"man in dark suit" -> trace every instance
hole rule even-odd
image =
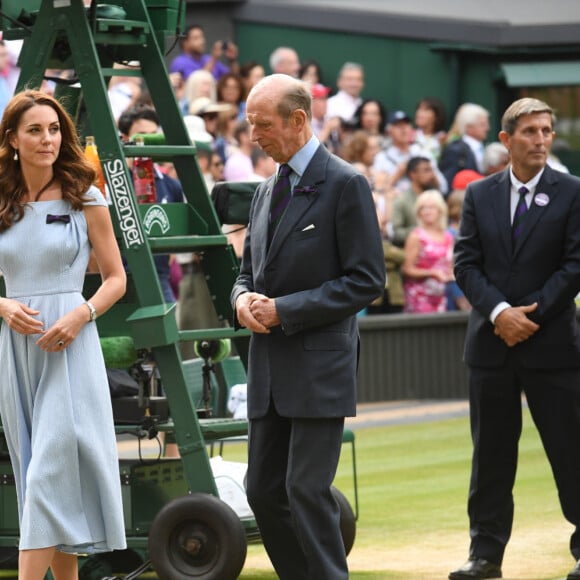
[[[439,168],[447,181],[450,193],[453,179],[458,172],[465,169],[473,170],[484,174],[483,159],[485,150],[484,145],[489,129],[489,114],[486,109],[475,103],[465,103],[458,110],[455,121],[460,138],[452,141],[445,146],[439,162]]]
[[[365,178],[324,148],[310,130],[310,91],[303,82],[278,73],[261,80],[248,95],[246,114],[252,128],[252,139],[280,165],[278,173],[259,186],[252,202],[240,273],[230,297],[236,313],[236,325],[252,329],[248,374],[249,458],[246,493],[260,529],[264,545],[281,580],[347,580],[348,570],[339,525],[339,510],[331,492],[341,448],[344,417],[356,414],[356,377],[359,343],[356,314],[382,293],[385,282],[384,259],[373,197]],[[279,201],[290,170],[286,201]]]
[[[474,449],[468,506],[471,541],[469,559],[463,567],[450,573],[449,579],[500,578],[504,550],[510,536],[513,517],[512,490],[516,474],[518,443],[522,425],[521,392],[525,393],[528,405],[551,465],[564,515],[575,528],[570,541],[571,552],[577,562],[567,580],[580,580],[580,343],[576,318],[575,297],[580,290],[580,179],[552,170],[546,162],[554,136],[554,113],[548,105],[535,99],[525,98],[514,102],[505,112],[499,137],[511,154],[511,167],[502,172],[472,183],[467,188],[456,251],[455,268],[457,282],[473,307],[466,335],[465,360],[469,367],[471,422]]]

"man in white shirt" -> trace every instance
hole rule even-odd
[[[580,179],[554,170],[546,163],[554,137],[555,114],[550,106],[536,99],[524,98],[512,103],[503,115],[499,139],[510,153],[511,165],[508,169],[471,183],[467,187],[455,252],[455,274],[458,284],[473,307],[467,328],[464,357],[469,369],[469,392],[472,442],[474,446],[468,505],[470,525],[470,548],[467,563],[449,574],[449,580],[473,580],[503,577],[501,567],[505,549],[511,535],[514,513],[513,487],[516,475],[522,420],[522,393],[540,435],[552,469],[563,514],[572,526],[569,548],[576,563],[566,580],[580,580],[580,456],[578,445],[580,438],[580,339],[575,298],[580,288]],[[538,551],[530,544],[526,548],[533,560],[537,560]],[[543,531],[539,523],[538,538]]]
[[[346,62],[341,69],[337,81],[338,93],[328,99],[327,108],[327,118],[339,117],[345,121],[352,119],[357,108],[362,102],[361,94],[364,87],[364,70],[361,64],[350,62]]]

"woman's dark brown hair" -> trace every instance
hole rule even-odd
[[[62,105],[50,95],[37,90],[26,90],[12,97],[5,110],[0,125],[0,232],[4,231],[23,217],[25,204],[23,200],[27,190],[18,159],[14,160],[14,150],[10,144],[10,136],[16,132],[24,114],[34,106],[49,106],[57,113],[62,137],[62,141],[58,157],[53,166],[54,179],[61,185],[63,199],[68,200],[74,210],[81,210],[86,199],[85,194],[95,180],[96,174],[94,168],[86,159],[73,123]]]
[[[222,75],[217,82],[216,88],[217,94],[217,102],[225,102],[223,96],[224,88],[228,82],[228,81],[233,80],[237,85],[238,92],[238,96],[236,100],[236,104],[239,104],[241,102],[244,91],[243,85],[240,76],[236,74],[232,73],[227,73]]]

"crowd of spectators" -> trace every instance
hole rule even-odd
[[[169,77],[191,139],[198,147],[198,161],[209,192],[216,181],[256,181],[267,178],[276,171],[276,165],[252,142],[250,129],[245,119],[245,100],[250,89],[267,73],[281,73],[300,78],[310,85],[312,100],[312,128],[322,143],[366,176],[372,189],[382,234],[388,278],[384,295],[367,309],[367,313],[432,312],[471,308],[452,279],[453,240],[457,230],[464,192],[469,182],[504,169],[509,163],[509,154],[500,142],[489,142],[489,112],[478,103],[463,103],[448,126],[448,112],[439,98],[418,94],[415,111],[403,111],[383,101],[380,95],[366,94],[364,64],[346,61],[339,70],[333,90],[317,60],[301,57],[291,46],[280,46],[264,57],[270,70],[256,61],[240,61],[238,48],[233,41],[217,41],[208,46],[203,28],[196,24],[187,29],[181,41],[181,51],[169,64]],[[152,106],[146,86],[135,76],[115,76],[108,87],[112,111],[117,120],[127,111]],[[0,42],[0,105],[11,90],[7,82],[17,61],[9,59],[7,47]],[[240,255],[244,232],[240,226],[230,240]],[[175,177],[171,166],[166,164],[157,169]],[[54,87],[46,81],[44,88],[50,92]],[[553,158],[555,168],[566,170]]]

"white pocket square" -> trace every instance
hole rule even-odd
[[[301,230],[302,231],[306,231],[310,230],[315,229],[315,225],[314,224],[310,224]]]

